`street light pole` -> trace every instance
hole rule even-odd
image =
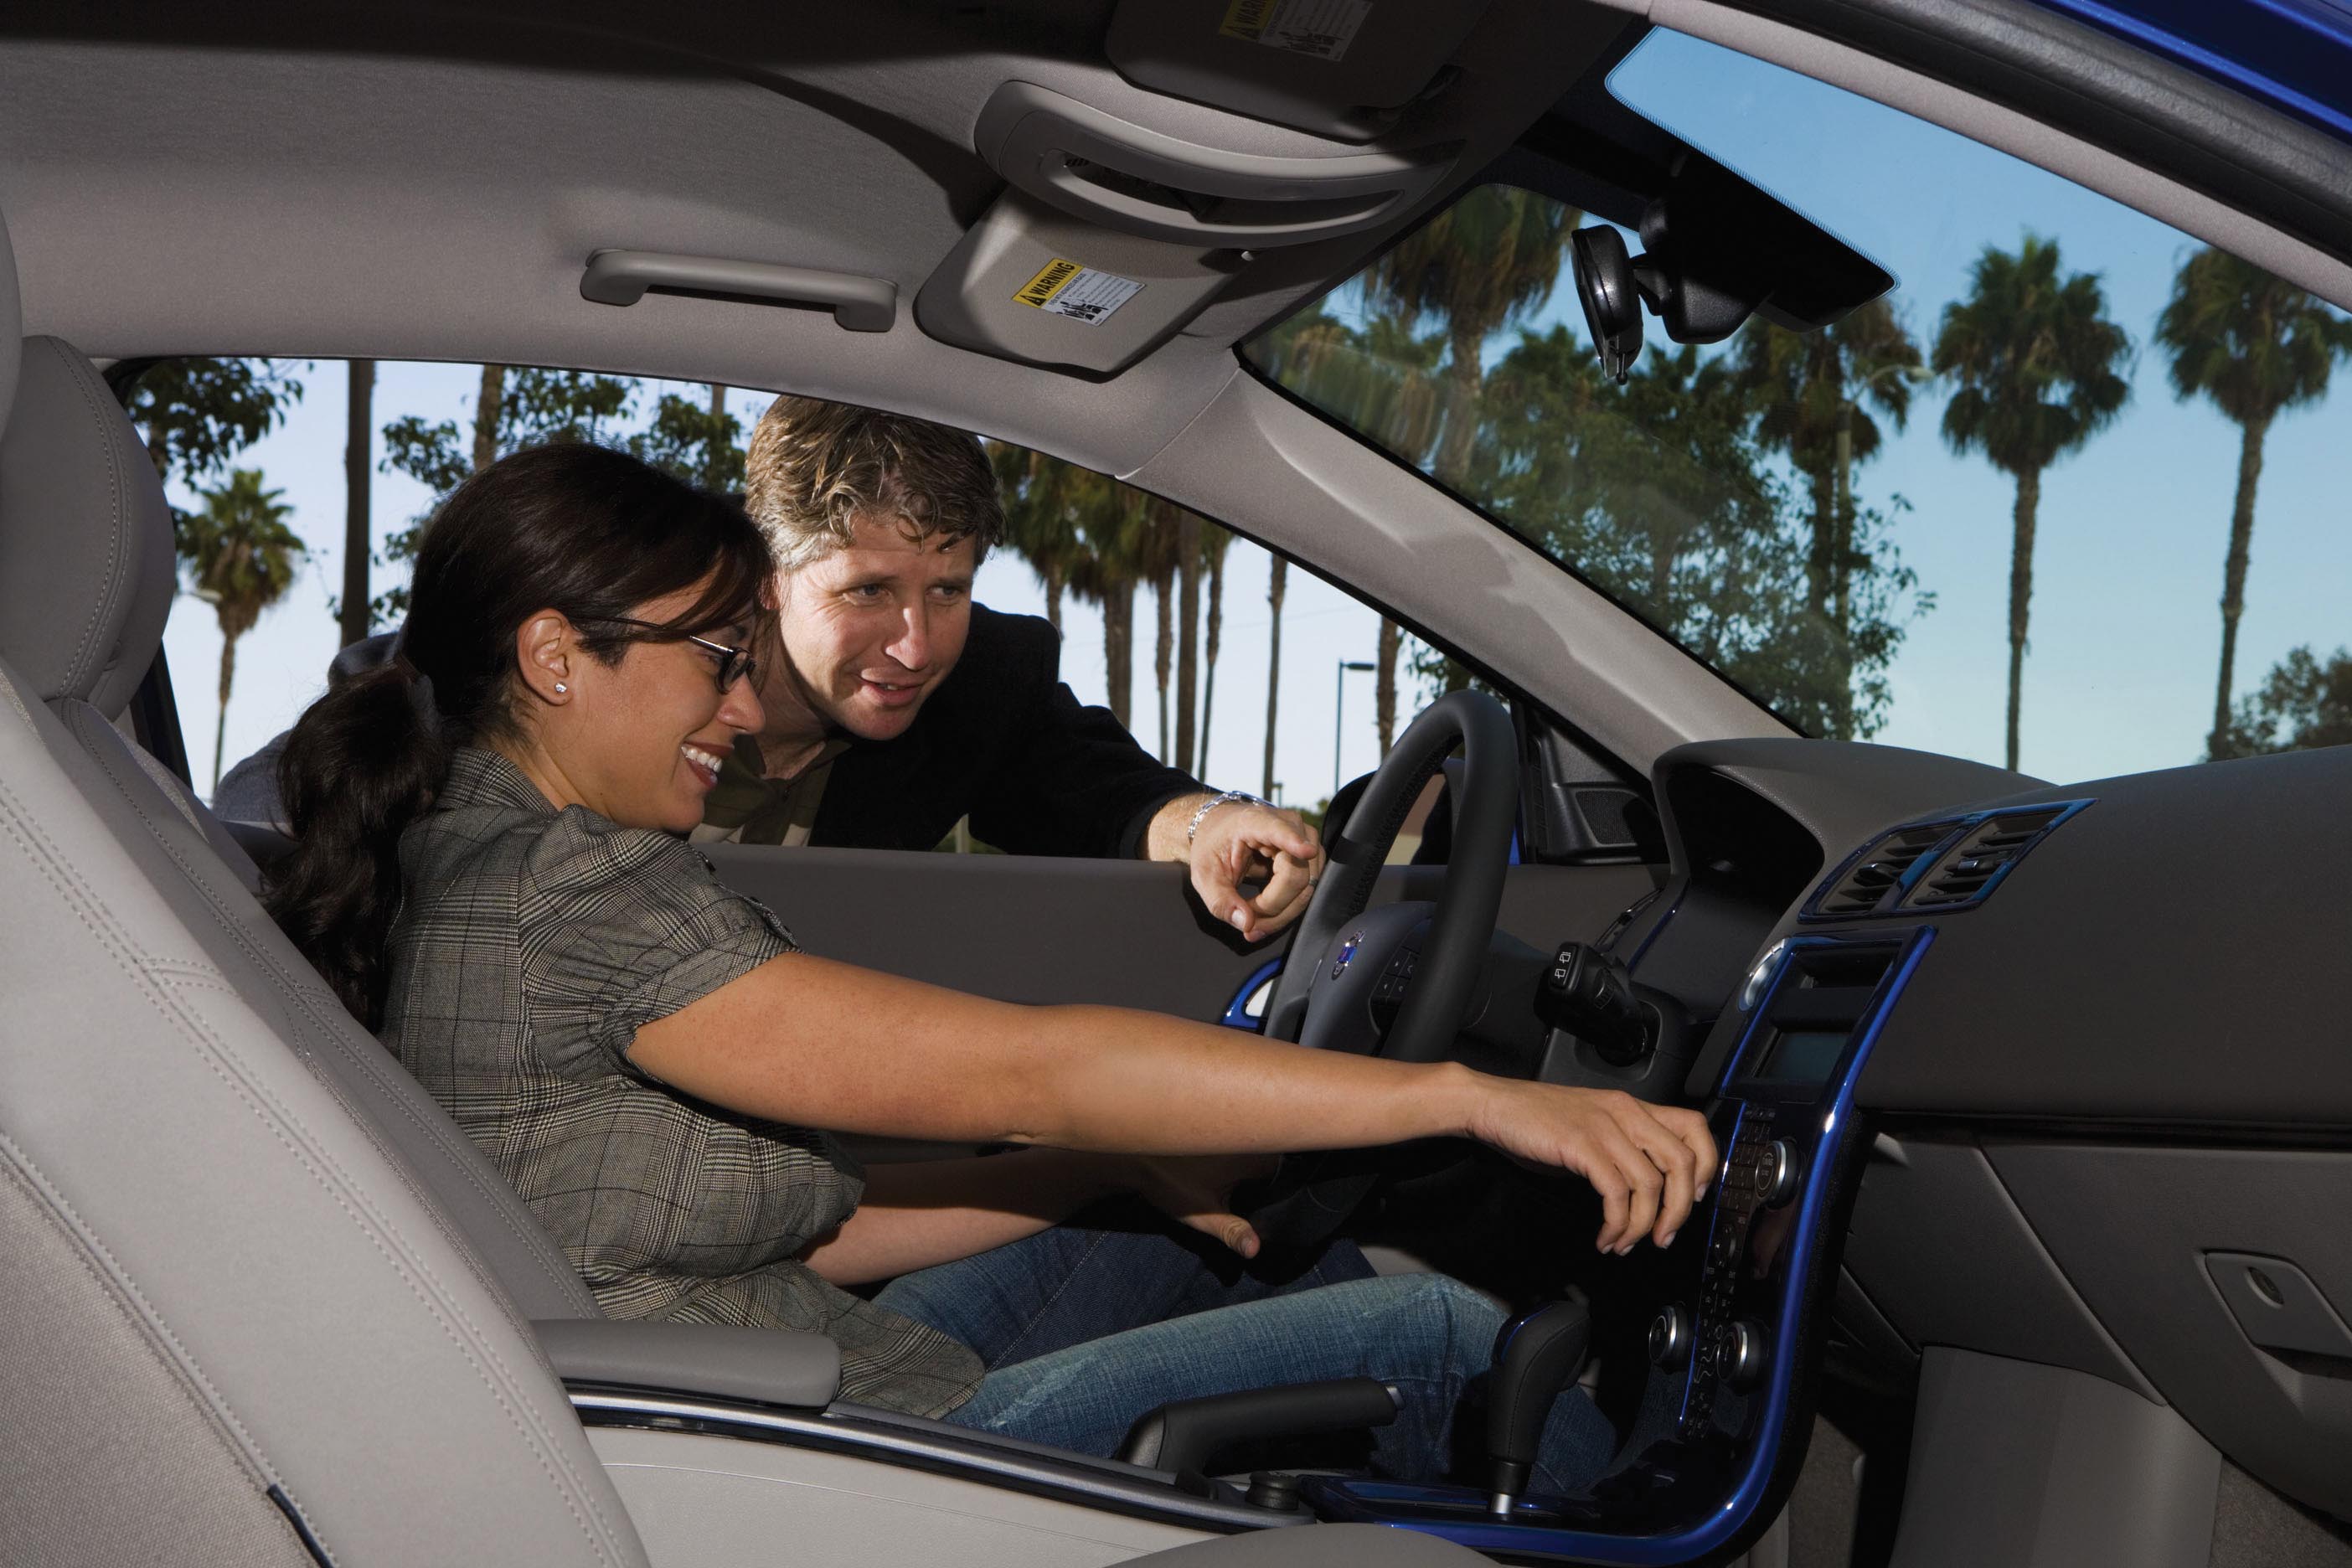
[[[1340,659],[1335,676],[1335,728],[1333,797],[1337,796],[1341,782],[1341,763],[1340,755],[1343,731],[1344,677],[1349,671],[1371,672],[1377,668],[1373,663],[1367,661],[1350,661]]]

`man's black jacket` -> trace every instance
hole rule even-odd
[[[814,847],[931,849],[967,815],[975,838],[1012,853],[1098,857],[1133,857],[1152,814],[1170,799],[1202,789],[1191,776],[1154,761],[1107,709],[1080,704],[1058,674],[1059,636],[1040,617],[1001,614],[974,604],[966,647],[955,669],[926,700],[908,731],[889,742],[854,741],[835,762],[809,838]],[[234,820],[282,821],[275,773],[287,737],[282,733],[225,775],[213,804],[218,815]],[[391,658],[393,634],[383,634],[342,650],[333,668],[346,675]]]

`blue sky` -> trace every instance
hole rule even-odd
[[[1898,279],[1896,303],[1925,348],[1945,304],[1966,293],[1968,266],[1988,242],[2013,248],[2023,231],[2058,238],[2066,268],[2100,274],[2111,315],[2140,344],[2131,403],[2115,426],[2043,478],[2020,748],[2025,770],[2063,781],[2194,761],[2209,729],[2219,650],[2221,574],[2239,462],[2239,431],[2205,403],[2178,403],[2150,335],[2179,262],[2198,247],[2177,230],[2006,155],[1854,96],[1686,37],[1655,33],[1612,79],[1619,97],[1788,201],[1886,266]],[[1979,458],[1952,456],[1937,430],[1947,395],[1932,386],[1916,399],[1909,423],[1856,478],[1865,503],[1899,492],[1916,509],[1896,520],[1894,539],[1938,604],[1916,624],[1892,672],[1896,698],[1881,740],[1999,763],[2005,706],[2007,596],[2014,483]],[[2293,646],[2310,642],[2323,654],[2351,640],[2352,367],[2344,368],[2329,401],[2281,417],[2267,439],[2235,673],[2242,693]],[[1546,316],[1578,321],[1571,295]]]
[[[2059,238],[2068,268],[2100,273],[2114,316],[2141,345],[2132,404],[2116,426],[2044,477],[2024,706],[2022,766],[2066,781],[2193,761],[2209,724],[2218,647],[2221,575],[2238,458],[2238,431],[2205,405],[2176,403],[2147,336],[2189,242],[2176,231],[2015,160],[1857,98],[1696,41],[1661,32],[1619,69],[1614,87],[1635,106],[1807,212],[1892,269],[1911,330],[1925,342],[1984,244],[2012,246],[2025,229]],[[1944,395],[1932,387],[1916,398],[1911,422],[1857,478],[1865,504],[1900,492],[1915,508],[1896,521],[1895,541],[1938,605],[1916,623],[1892,672],[1895,696],[1885,741],[1998,763],[2001,748],[2011,482],[1980,459],[1953,457],[1937,433]],[[2352,487],[2351,393],[2340,386],[2331,403],[2283,417],[2267,444],[2237,668],[2242,691],[2297,643],[2326,652],[2352,640],[2352,530],[2345,513]],[[299,589],[241,642],[226,751],[233,762],[284,726],[318,693],[338,638],[326,603],[341,581],[345,368],[320,362],[289,420],[241,459],[284,490],[314,552]],[[1372,657],[1377,623],[1369,609],[1297,570],[1286,605],[1277,775],[1286,797],[1311,802],[1328,792],[1335,755],[1335,665]],[[1267,667],[1266,555],[1239,542],[1231,552],[1208,771],[1213,783],[1257,788]],[[205,605],[183,599],[166,638],[198,783],[209,778],[220,637]],[[375,425],[404,413],[467,419],[478,374],[472,366],[384,364],[378,374]],[[1075,605],[1066,616],[1065,673],[1083,700],[1105,700],[1099,617]],[[1339,762],[1350,776],[1377,761],[1370,676],[1349,674]],[[1042,591],[1023,563],[1006,554],[982,569],[980,595],[1000,608],[1042,613]],[[1139,594],[1134,717],[1146,745],[1157,742],[1150,598]],[[380,534],[401,527],[427,498],[403,476],[377,472],[373,504]],[[1563,287],[1532,324],[1581,327],[1570,289]],[[748,420],[768,395],[734,389],[729,406]],[[647,410],[667,384],[646,383],[638,405]]]

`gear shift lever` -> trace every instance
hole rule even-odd
[[[1491,1379],[1486,1446],[1491,1464],[1489,1512],[1507,1519],[1527,1487],[1547,1420],[1557,1397],[1582,1367],[1591,1326],[1583,1305],[1558,1300],[1519,1315],[1506,1325],[1496,1342]]]

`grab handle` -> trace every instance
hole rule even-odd
[[[887,331],[896,321],[897,284],[863,276],[757,262],[621,249],[602,249],[591,254],[579,289],[588,300],[617,306],[634,305],[652,288],[745,297],[757,300],[831,307],[837,325],[853,331]]]

